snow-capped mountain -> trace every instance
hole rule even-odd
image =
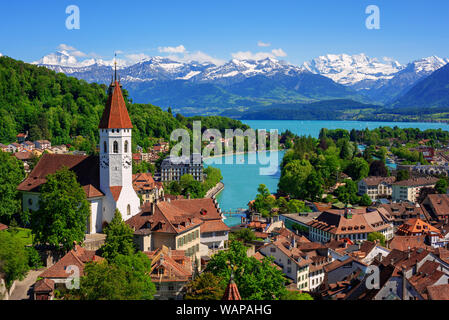
[[[353,55],[342,54],[338,55],[330,54],[316,58],[303,64],[303,67],[310,72],[328,77],[338,83],[349,86],[353,85],[361,81],[367,80],[371,80],[375,81],[380,80],[391,79],[398,72],[404,68],[400,63],[390,58],[383,58],[381,61],[376,58],[371,58],[362,53],[363,54]]]
[[[403,95],[419,81],[448,63],[449,59],[434,56],[417,60],[404,65],[391,58],[378,59],[369,57],[364,54],[353,55],[341,54],[329,54],[310,60],[299,67],[273,58],[268,58],[257,60],[243,60],[233,59],[222,65],[217,65],[211,62],[184,61],[165,57],[146,57],[138,62],[118,59],[117,64],[121,81],[125,84],[138,102],[158,101],[162,104],[170,104],[174,106],[181,100],[190,105],[195,103],[203,94],[211,99],[213,95],[226,96],[225,101],[243,101],[247,98],[255,98],[274,103],[281,101],[316,101],[322,99],[332,99],[347,98],[365,102],[389,103]],[[90,59],[80,60],[65,50],[48,55],[33,63],[90,82],[109,84],[113,72],[114,60]],[[240,96],[243,91],[246,98],[240,100],[234,96]],[[214,101],[220,101],[222,97],[218,97]],[[159,95],[164,97],[159,101]]]

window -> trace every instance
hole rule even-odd
[[[128,153],[128,142],[126,139],[124,147],[124,152],[127,153]]]
[[[104,145],[104,153],[107,153],[107,144],[105,140]]]
[[[127,210],[127,214],[128,216],[131,215],[131,208],[129,204],[128,203]]]
[[[119,152],[118,149],[118,142],[116,141],[114,141],[113,146],[113,151],[114,153],[118,153]]]

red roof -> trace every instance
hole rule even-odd
[[[126,106],[119,83],[116,81],[110,87],[112,94],[110,94],[99,125],[99,129],[108,129],[112,128],[129,129],[133,128]]]
[[[0,223],[0,231],[8,229],[8,226],[4,224]]]
[[[232,278],[231,279],[227,287],[223,297],[222,300],[241,300],[241,297],[238,290],[237,286]]]

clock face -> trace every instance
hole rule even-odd
[[[130,168],[132,165],[132,158],[129,156],[127,155],[123,157],[123,167],[126,169]]]
[[[104,156],[101,156],[100,160],[100,164],[101,168],[105,169],[109,167],[109,160],[107,156],[103,155]]]

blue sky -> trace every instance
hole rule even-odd
[[[0,53],[29,62],[37,60],[49,53],[56,51],[61,44],[75,48],[80,58],[97,57],[111,59],[114,51],[119,51],[121,57],[132,57],[176,54],[186,57],[211,57],[218,60],[228,60],[234,57],[250,56],[258,53],[271,54],[295,64],[300,64],[315,57],[329,53],[346,53],[351,54],[364,53],[372,57],[392,57],[403,63],[419,58],[434,55],[449,57],[449,0],[414,0],[312,0],[279,0],[275,1],[255,0],[189,0],[155,1],[151,0],[129,1],[100,0],[82,1],[28,0],[4,1],[0,16]],[[380,30],[368,30],[365,26],[365,7],[374,4],[380,8]],[[65,28],[66,7],[73,4],[80,8],[80,30],[69,30]],[[259,41],[271,46],[258,46]]]

